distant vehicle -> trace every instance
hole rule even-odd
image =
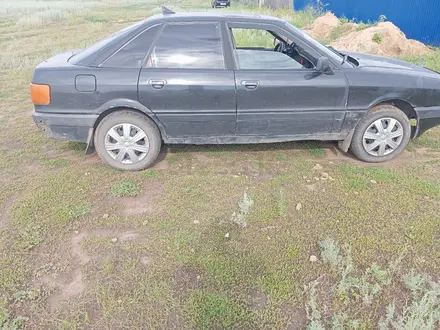
[[[211,4],[212,6],[212,8],[225,7],[230,7],[230,0],[212,0]]]
[[[440,124],[440,74],[402,61],[362,54],[343,53],[326,47],[283,20],[266,16],[195,13],[176,14],[169,11],[164,14],[156,15],[120,31],[82,51],[71,51],[57,55],[38,65],[32,77],[31,95],[35,108],[32,119],[51,137],[62,140],[87,142],[87,152],[95,148],[101,158],[112,167],[122,170],[140,170],[149,167],[156,160],[162,144],[237,144],[278,142],[302,140],[337,140],[344,153],[349,149],[362,160],[368,162],[385,162],[400,154],[411,137],[419,136],[428,129]],[[252,46],[240,46],[239,33],[250,30],[261,35]],[[271,48],[260,44],[264,37],[275,47]],[[415,119],[417,124],[410,127],[409,119]]]

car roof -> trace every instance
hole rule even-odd
[[[252,22],[260,22],[264,21],[277,22],[285,22],[278,18],[270,16],[264,15],[255,14],[239,13],[228,13],[206,12],[180,12],[182,13],[164,14],[160,14],[154,15],[148,18],[145,23],[150,22],[155,20],[164,22],[165,21],[185,21],[196,20],[200,21],[205,20],[220,20],[237,19],[241,21]]]

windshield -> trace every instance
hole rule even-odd
[[[312,45],[322,53],[330,57],[335,61],[338,62],[342,61],[343,57],[341,54],[334,50],[328,49],[330,48],[317,41],[301,30],[286,22],[285,24],[291,29],[295,30],[298,34],[300,34],[302,38]]]
[[[74,64],[81,62],[81,61],[107,45],[116,39],[124,36],[138,26],[144,23],[144,21],[141,21],[129,26],[128,26],[117,32],[96,43],[85,49],[76,54],[69,59],[69,62],[72,62]]]

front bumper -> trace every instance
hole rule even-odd
[[[99,115],[81,114],[60,114],[36,112],[34,111],[32,115],[34,121],[39,128],[46,133],[48,137],[60,140],[69,141],[84,142],[84,143],[88,142],[89,137],[93,130],[94,125]]]
[[[440,105],[435,107],[423,107],[415,108],[417,115],[417,128],[414,137],[418,137],[420,136],[429,129],[440,125]]]

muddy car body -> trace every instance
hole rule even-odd
[[[298,29],[280,19],[264,16],[205,13],[169,13],[154,16],[127,28],[84,50],[61,53],[38,65],[33,74],[31,92],[35,110],[33,114],[34,122],[51,137],[61,140],[87,142],[89,148],[96,148],[100,157],[111,166],[123,170],[138,170],[150,166],[155,160],[162,144],[215,144],[260,143],[305,140],[336,140],[344,151],[350,150],[363,161],[378,162],[386,161],[398,155],[406,146],[409,139],[440,123],[440,73],[398,60],[362,54],[342,53],[324,46]],[[275,40],[273,50],[262,47],[240,47],[234,34],[237,29],[264,31]],[[409,119],[415,119],[416,125],[410,126]]]

